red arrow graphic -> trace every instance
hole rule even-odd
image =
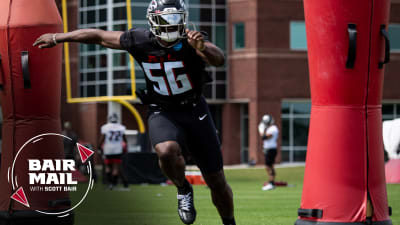
[[[85,163],[90,156],[94,154],[94,151],[93,151],[86,147],[78,143],[77,142],[77,147],[79,152],[80,158],[81,156],[82,163]]]
[[[30,206],[23,189],[21,186],[20,188],[18,188],[16,192],[11,196],[11,200],[12,199],[24,205],[29,208]]]

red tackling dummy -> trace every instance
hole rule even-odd
[[[17,190],[13,190],[7,179],[7,173],[20,147],[28,140],[39,134],[48,133],[61,133],[60,110],[61,82],[62,45],[48,49],[41,49],[32,46],[37,37],[45,33],[51,33],[62,32],[62,22],[54,0],[43,0],[39,1],[25,0],[0,0],[0,53],[1,57],[0,70],[0,83],[3,88],[0,93],[3,115],[3,134],[0,184],[0,223],[18,217],[21,224],[26,219],[26,224],[33,223],[35,218],[43,224],[73,224],[72,213],[64,218],[43,215],[48,219],[44,219],[34,210],[53,211],[62,210],[69,206],[61,205],[49,207],[49,201],[69,198],[67,192],[53,192],[49,193],[39,192],[34,193],[24,187],[24,192],[29,201],[30,208],[14,201],[9,197]],[[24,150],[18,157],[14,170],[14,175],[18,177],[18,186],[26,186],[28,182],[27,159],[42,159],[63,158],[64,154],[62,138],[46,138],[45,142],[41,140],[34,145],[30,145],[29,150]]]
[[[385,37],[388,25],[390,1],[386,0],[304,0],[305,17],[307,37],[312,104],[305,174],[301,206],[299,210],[299,218],[295,225],[328,224],[359,224],[367,220],[367,201],[369,197],[373,207],[372,224],[388,225],[392,224],[390,220],[385,181],[383,151],[381,106],[384,66],[381,62],[385,62]]]

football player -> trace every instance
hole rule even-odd
[[[278,127],[274,124],[274,120],[272,116],[268,114],[263,116],[258,128],[259,129],[259,133],[263,141],[263,151],[265,155],[265,164],[267,173],[269,177],[268,183],[265,184],[261,189],[265,191],[272,190],[275,188],[275,178],[276,174],[274,166],[275,160],[277,153],[277,145],[279,132]]]
[[[102,136],[100,139],[100,145],[104,159],[105,171],[109,186],[109,189],[113,189],[117,185],[119,176],[121,177],[125,188],[128,188],[128,184],[123,174],[121,166],[122,162],[122,155],[127,152],[127,140],[125,134],[126,127],[118,123],[118,118],[117,114],[113,113],[108,117],[108,123],[104,124],[101,128],[101,132]]]
[[[161,168],[164,173],[177,186],[178,213],[183,223],[191,224],[195,221],[196,215],[194,204],[192,187],[185,178],[185,161],[182,153],[188,151],[200,169],[205,180],[211,191],[212,200],[218,211],[224,225],[235,225],[232,191],[225,178],[220,143],[208,106],[202,94],[202,86],[211,79],[205,69],[206,64],[214,66],[223,66],[225,59],[223,52],[209,41],[206,33],[187,29],[188,11],[183,0],[152,0],[147,10],[147,18],[151,29],[135,28],[125,32],[90,29],[83,29],[66,33],[44,34],[35,41],[34,45],[40,48],[47,48],[63,42],[76,42],[98,44],[109,48],[126,50],[134,57],[144,71],[146,79],[146,90],[137,93],[144,104],[149,104],[148,124],[150,140],[158,155]]]

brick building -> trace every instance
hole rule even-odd
[[[308,126],[310,115],[310,98],[303,5],[301,0],[189,0],[189,19],[201,29],[208,32],[212,41],[225,51],[227,58],[226,67],[208,69],[214,78],[213,83],[206,86],[205,94],[211,106],[211,110],[222,140],[222,147],[225,164],[247,163],[250,159],[262,164],[261,141],[257,132],[257,127],[263,114],[268,113],[273,115],[281,133],[281,159],[285,162],[304,161],[307,147]],[[127,54],[120,51],[112,51],[93,46],[70,44],[71,55],[72,91],[78,97],[104,96],[110,93],[117,94],[130,94],[129,64]],[[109,30],[127,30],[125,0],[68,0],[68,18],[69,30],[92,27]],[[95,103],[69,104],[65,103],[65,89],[63,93],[62,119],[71,121],[80,138],[96,145],[99,137],[100,127],[106,120],[107,111],[113,109],[121,112],[123,123],[130,129],[137,129],[137,123],[127,110],[113,103]],[[400,81],[398,73],[400,69],[400,1],[392,0],[389,31],[392,47],[391,62],[386,67],[383,100],[383,119],[392,119],[400,116],[400,90],[397,86]],[[134,0],[132,4],[133,26],[146,26],[145,11],[149,0]],[[144,86],[144,76],[137,65],[135,85],[139,88]],[[146,108],[133,101],[134,105],[145,119]],[[107,86],[107,78],[113,77],[112,86]]]

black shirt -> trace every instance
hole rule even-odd
[[[195,49],[190,46],[186,39],[183,39],[173,47],[169,48],[162,47],[157,41],[155,36],[147,29],[141,28],[133,28],[121,34],[120,43],[122,47],[132,55],[142,68],[145,74],[146,80],[146,85],[148,92],[153,98],[156,104],[160,101],[164,103],[169,103],[174,104],[179,103],[191,98],[201,95],[202,87],[205,82],[210,80],[208,73],[204,70],[206,65],[202,58],[197,54]],[[203,33],[206,39],[208,37]]]

